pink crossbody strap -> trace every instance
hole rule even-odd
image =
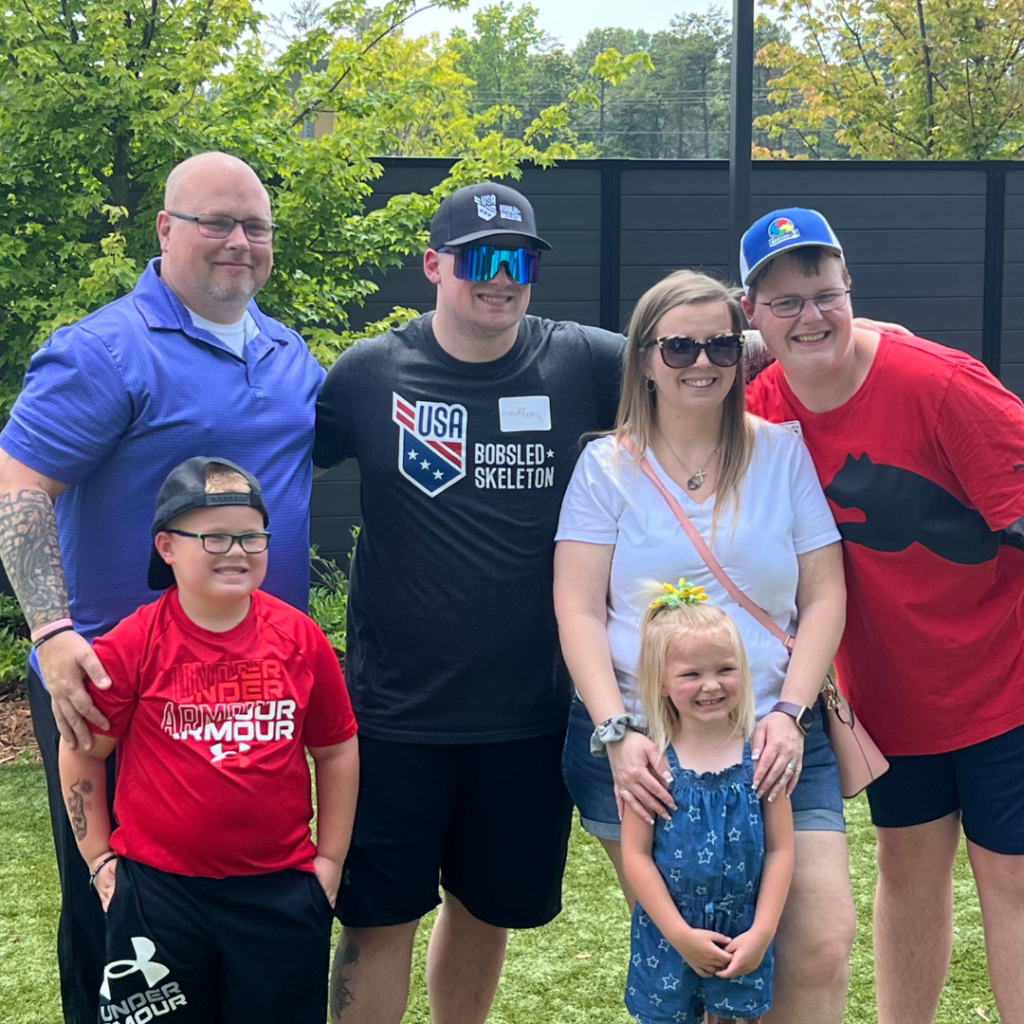
[[[781,630],[765,611],[748,598],[736,585],[721,566],[699,532],[675,498],[668,490],[656,474],[646,458],[642,456],[637,462],[639,467],[650,480],[662,496],[682,528],[710,570],[738,605],[745,610],[791,651],[795,639]],[[623,446],[636,460],[634,441],[628,437],[620,439]]]

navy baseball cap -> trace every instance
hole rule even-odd
[[[816,210],[800,208],[787,208],[773,211],[756,221],[743,235],[740,248],[740,274],[743,287],[747,288],[752,279],[762,267],[781,253],[802,247],[821,246],[844,260],[843,250],[835,233],[824,216]]]
[[[489,182],[459,188],[443,200],[431,221],[429,245],[432,250],[469,243],[484,237],[506,235],[525,236],[537,250],[551,250],[551,245],[537,235],[534,212],[531,204],[521,193],[505,185]]]
[[[254,507],[261,513],[265,528],[269,523],[269,516],[258,480],[243,468],[223,457],[192,457],[175,467],[167,476],[160,489],[151,530],[153,536],[165,529],[170,521],[184,513],[198,508],[231,505],[242,505]],[[227,491],[208,493],[206,489],[208,467],[225,468],[240,474],[248,486],[247,490]],[[151,551],[147,585],[154,590],[164,590],[175,583],[172,567],[165,563],[155,547]]]

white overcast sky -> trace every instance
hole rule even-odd
[[[620,0],[530,0],[539,11],[538,26],[559,40],[569,50],[593,28],[613,26],[654,31],[667,28],[673,15],[686,12],[705,12],[711,0],[635,0],[631,3],[624,3]],[[415,16],[408,24],[408,34],[426,34],[437,31],[443,38],[455,26],[472,30],[472,14],[495,0],[472,0],[467,10],[458,13],[430,10]],[[257,5],[267,14],[282,13],[290,7],[290,0],[257,0]],[[727,16],[731,15],[731,2],[725,0],[720,4]]]

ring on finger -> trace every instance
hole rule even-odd
[[[625,797],[629,795],[629,790],[625,788],[620,788],[619,792],[620,796]]]
[[[785,766],[785,770],[791,772],[795,772],[797,767],[791,762]]]

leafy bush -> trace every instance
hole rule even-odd
[[[0,697],[12,696],[19,697],[23,696],[24,681],[27,655],[31,645],[28,636],[29,632],[27,624],[16,599],[9,595],[0,592]]]
[[[312,582],[309,599],[310,615],[327,636],[335,650],[344,655],[346,648],[346,623],[349,583],[346,572],[333,561],[320,556],[314,545],[311,550]],[[359,527],[352,527],[353,540],[357,538]]]

